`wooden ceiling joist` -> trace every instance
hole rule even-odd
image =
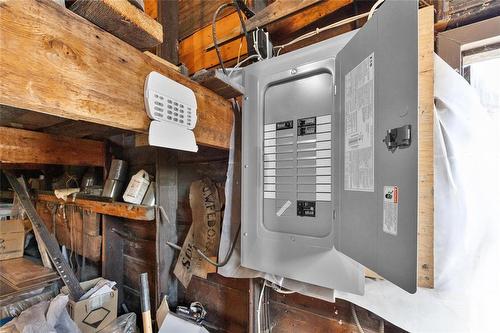
[[[66,137],[19,129],[4,127],[0,127],[0,163],[4,164],[52,164],[82,166],[98,166],[103,167],[105,163],[105,143],[98,141]]]
[[[220,148],[228,148],[233,119],[230,103],[206,88],[187,78],[174,69],[147,55],[99,28],[81,17],[49,0],[2,0],[0,8],[0,78],[0,104],[16,108],[34,111],[73,120],[81,120],[141,133],[147,133],[150,121],[145,111],[143,92],[145,78],[152,71],[156,71],[192,89],[196,96],[198,108],[198,122],[194,131],[198,144]]]
[[[103,29],[111,33],[126,42],[140,49],[147,49],[152,48],[163,42],[163,29],[161,24],[133,5],[127,0],[76,0],[70,8],[70,9],[79,15],[87,19]]]

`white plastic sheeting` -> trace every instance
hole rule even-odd
[[[79,333],[80,331],[76,324],[70,317],[66,309],[67,304],[69,299],[67,295],[60,294],[50,301],[42,301],[25,310],[17,317],[3,327],[7,332],[13,326],[19,333]]]
[[[400,327],[411,332],[497,332],[498,301],[500,296],[500,173],[498,126],[481,104],[478,96],[472,87],[457,73],[436,55],[435,60],[435,193],[435,249],[435,289],[419,288],[415,295],[408,294],[387,281],[366,281],[365,296],[360,296],[336,291],[336,297],[348,300],[373,312]]]

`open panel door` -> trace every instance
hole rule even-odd
[[[336,60],[336,76],[337,80],[336,109],[340,111],[339,134],[340,156],[336,164],[339,175],[340,201],[339,218],[335,220],[335,248],[409,292],[415,292],[417,280],[417,224],[418,168],[417,130],[418,120],[418,1],[404,1],[386,0],[364,27],[360,29],[339,53]]]

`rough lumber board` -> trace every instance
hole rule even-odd
[[[148,51],[145,51],[144,54],[163,64],[168,67],[178,72],[180,72],[180,67],[179,67],[168,61]]]
[[[150,57],[99,28],[72,12],[48,0],[0,0],[0,47],[2,51],[0,58],[0,104],[75,120],[81,120],[146,134],[150,121],[145,112],[143,89],[145,77],[152,71],[156,71],[192,89],[196,96],[198,107],[198,122],[194,131],[198,144],[220,148],[228,148],[233,116],[230,103],[206,88],[190,80],[173,69]]]
[[[181,40],[186,38],[206,26],[211,24],[212,18],[214,13],[219,6],[230,1],[226,0],[179,0],[179,13],[178,17],[179,23],[179,39]],[[235,11],[234,7],[230,7],[230,8],[223,10],[220,14],[219,19]]]
[[[59,136],[37,132],[19,129],[4,127],[0,127],[0,163],[14,163],[19,164],[23,163],[36,164],[54,164],[84,166],[104,166],[105,162],[105,146],[103,142]]]
[[[119,202],[104,202],[84,199],[76,198],[69,196],[67,201],[56,198],[55,195],[39,193],[37,196],[37,200],[43,202],[49,202],[67,205],[75,205],[79,207],[91,210],[92,212],[134,220],[141,221],[152,221],[155,217],[155,208],[152,206],[137,205]]]
[[[157,19],[158,15],[158,0],[144,0],[144,3],[145,13],[149,16],[154,19]]]
[[[163,29],[161,24],[133,5],[127,0],[76,0],[70,8],[70,9],[79,15],[87,19],[98,26],[133,46],[140,49],[146,49],[151,48],[163,42]]]
[[[268,25],[267,28],[270,33],[273,37],[277,35],[282,36],[287,36],[330,14],[352,3],[354,0],[325,0],[314,4],[307,8],[277,22]]]
[[[205,68],[209,68],[219,64],[215,49],[207,51],[206,49],[208,45],[213,44],[211,24],[183,40],[179,44],[179,61],[187,66],[191,74],[196,72],[201,69]],[[220,46],[221,55],[225,62],[237,58],[239,50],[240,40],[242,44],[241,51],[241,56],[247,54],[247,46],[245,38],[241,38]],[[217,21],[216,27],[216,31],[218,38],[228,34],[233,27],[239,27],[240,23],[237,13],[232,13]]]
[[[234,98],[243,95],[244,88],[236,82],[231,82],[230,78],[221,72],[221,70],[213,69],[208,70],[202,70],[196,73],[192,77],[193,80],[208,88],[216,93],[221,96],[227,99]]]
[[[418,215],[419,221],[417,242],[418,246],[418,287],[434,288],[434,172],[433,130],[434,122],[434,14],[433,7],[429,6],[419,10],[419,88],[419,103],[418,170],[419,191],[418,204]]]

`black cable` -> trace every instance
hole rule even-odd
[[[226,3],[218,7],[214,13],[212,20],[212,36],[214,47],[215,48],[218,59],[224,74],[227,75],[227,74],[221,54],[216,35],[216,21],[218,16],[222,10],[226,8],[235,5],[232,3]]]
[[[238,226],[237,231],[235,235],[229,250],[224,259],[222,262],[215,262],[213,261],[203,253],[200,249],[196,248],[197,253],[205,260],[214,266],[218,267],[222,267],[226,265],[231,257],[234,251],[235,246],[239,237],[241,228],[241,222]]]
[[[227,3],[222,5],[218,7],[214,13],[212,20],[212,37],[215,50],[221,67],[224,74],[227,75],[227,71],[224,65],[216,34],[216,24],[217,18],[222,10],[231,6],[235,7],[240,21],[241,27],[243,31],[248,45],[250,38],[246,26],[241,13],[241,10],[236,0],[233,0],[233,2]]]
[[[236,9],[238,14],[241,26],[244,34],[247,39],[247,41],[249,37],[245,22],[244,22],[240,7],[237,1],[238,0],[233,0],[233,5]]]

